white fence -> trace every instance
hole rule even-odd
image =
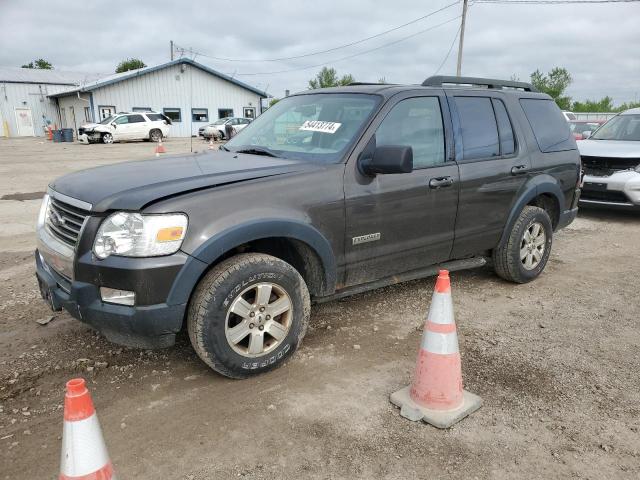
[[[608,113],[586,112],[574,112],[575,117],[576,115],[576,120],[582,121],[591,120],[607,120],[618,114],[616,113]]]

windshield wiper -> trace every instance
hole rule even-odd
[[[277,155],[268,149],[261,147],[249,147],[251,148],[247,148],[235,150],[236,153],[241,153],[257,155],[261,155],[279,158],[278,155]]]

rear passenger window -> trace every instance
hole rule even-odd
[[[145,120],[143,116],[141,115],[129,115],[128,118],[128,123],[138,123],[145,122]]]
[[[462,131],[463,149],[463,156],[465,160],[474,159],[490,158],[499,156],[499,142],[497,125],[493,109],[490,98],[484,97],[455,97],[455,102],[460,118]]]
[[[576,148],[575,142],[571,134],[568,124],[557,105],[553,100],[539,99],[528,99],[522,98],[520,102],[526,116],[531,126],[540,150],[544,153],[574,149]]]
[[[492,100],[497,121],[499,135],[501,155],[512,155],[515,151],[515,142],[513,130],[511,123],[504,104],[501,100],[494,99]]]
[[[376,146],[388,145],[411,146],[413,151],[414,168],[418,169],[438,165],[445,162],[444,135],[443,123],[438,97],[419,97],[404,100],[395,105],[385,118],[378,128],[376,134]]]

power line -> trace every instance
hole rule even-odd
[[[365,38],[327,49],[288,57],[273,58],[267,59],[244,59],[220,57],[214,56],[199,52],[196,53],[201,56],[220,61],[235,62],[257,63],[262,62],[275,62],[291,60],[314,56],[335,51],[363,43],[409,26],[439,13],[460,3],[461,0],[456,1],[422,16],[409,21],[403,24]]]
[[[461,32],[462,28],[462,26],[460,26],[457,31],[453,39],[446,55],[442,61],[438,68],[433,74],[433,76],[437,75],[440,71],[446,62],[450,55],[457,39]]]
[[[320,67],[346,60],[353,58],[375,51],[403,42],[411,38],[418,36],[459,19],[461,15],[455,17],[441,23],[391,42],[360,52],[347,56],[317,64],[285,70],[266,72],[237,73],[236,76],[250,76],[267,75],[280,74],[311,69]]]

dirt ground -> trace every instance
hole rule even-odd
[[[281,369],[249,380],[233,381],[214,374],[199,361],[184,335],[174,348],[155,352],[117,347],[62,312],[44,326],[36,322],[52,316],[37,292],[33,263],[34,225],[41,195],[50,179],[75,169],[152,155],[152,144],[108,145],[53,144],[33,139],[0,141],[0,283],[0,413],[0,479],[57,479],[61,440],[64,381],[79,375],[87,378],[118,478],[153,479],[389,478],[532,479],[536,478],[635,479],[640,478],[640,253],[640,214],[582,210],[576,222],[555,236],[552,256],[543,277],[525,286],[500,281],[489,268],[451,274],[466,389],[483,397],[482,409],[447,431],[404,420],[389,402],[389,394],[409,383],[434,281],[431,277],[312,307],[311,327],[302,347]],[[170,153],[189,151],[188,140],[174,139],[165,144]],[[207,146],[194,140],[197,150]]]

